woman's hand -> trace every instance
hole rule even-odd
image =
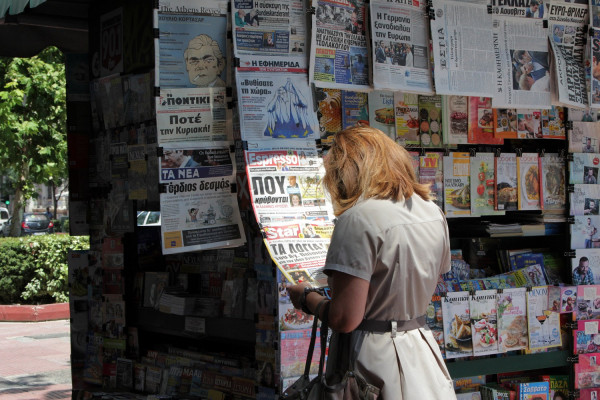
[[[303,293],[305,287],[312,287],[309,283],[303,282],[295,285],[287,284],[287,290],[288,294],[292,303],[296,309],[302,309],[302,305],[300,304]]]

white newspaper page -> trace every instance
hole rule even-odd
[[[307,18],[303,0],[231,0],[234,51],[236,56],[251,54],[267,56],[276,55],[304,56],[307,51],[306,30]]]
[[[251,199],[257,221],[261,224],[279,223],[296,220],[325,221],[332,221],[334,217],[332,207],[326,196],[322,183],[324,172],[322,161],[317,155],[315,141],[287,140],[279,140],[275,143],[261,142],[248,142],[248,149],[245,153],[247,172]]]
[[[305,60],[297,58],[283,57],[258,58],[240,58],[240,66],[236,70],[236,78],[242,140],[248,140],[282,138],[319,138],[320,133],[317,116],[313,107],[312,94],[306,76]]]
[[[551,100],[547,29],[542,25],[544,21],[509,17],[495,17],[493,23],[493,40],[496,59],[495,78],[496,88],[492,101],[493,108],[528,108],[547,109],[551,108]]]
[[[591,76],[590,99],[590,107],[596,109],[600,108],[600,29],[593,28],[593,33],[590,39],[590,50],[591,54],[590,58],[591,64]]]
[[[432,79],[430,69],[428,48],[429,44],[429,36],[428,19],[425,13],[425,2],[411,1],[406,4],[399,4],[394,0],[373,0],[370,4],[371,36],[371,52],[373,63],[373,82],[375,89],[401,90],[405,92],[416,92],[426,94],[433,94]]]
[[[494,57],[490,27],[492,23],[492,18],[487,9],[487,5],[443,0],[433,0],[433,15],[430,21],[433,47],[435,88],[437,94],[491,97],[494,91]]]
[[[311,83],[318,87],[363,91],[370,91],[369,78],[369,52],[367,48],[365,6],[364,0],[311,0],[316,13],[312,16],[312,29],[309,78]]]
[[[228,71],[227,28],[227,1],[209,0],[159,0],[158,10],[154,14],[154,25],[159,31],[159,37],[155,42],[156,87],[165,88],[184,88],[226,86],[229,81]]]
[[[227,129],[227,122],[226,91],[224,86],[217,88],[200,88],[160,89],[160,96],[156,100],[156,119],[159,145],[170,142],[213,141],[233,140],[232,129]]]
[[[589,3],[589,19],[590,17],[589,23],[591,27],[596,28],[600,28],[600,0],[590,0]]]
[[[167,144],[163,146],[159,169],[161,185],[163,189],[160,195],[161,226],[163,254],[169,254],[218,248],[239,246],[245,242],[245,236],[237,202],[237,195],[231,191],[236,178],[234,174],[235,168],[231,142],[212,142],[204,144]]]
[[[563,0],[557,0],[550,3],[548,9],[548,33],[551,46],[551,59],[553,63],[552,73],[553,85],[552,95],[558,97],[552,102],[557,105],[580,108],[588,108],[587,83],[585,78],[584,55],[587,31],[586,27],[588,22],[588,4],[576,4],[568,3]]]

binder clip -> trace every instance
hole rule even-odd
[[[163,149],[164,148],[159,146],[159,147],[156,148],[157,156],[158,157],[162,157],[164,154]]]

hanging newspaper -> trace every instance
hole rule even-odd
[[[308,140],[281,140],[274,142],[248,141],[248,149],[245,153],[246,165],[251,198],[256,218],[260,224],[280,223],[294,220],[327,221],[333,221],[333,212],[330,204],[326,199],[322,183],[324,172],[321,159],[317,155],[315,142]]]
[[[590,0],[589,5],[589,15],[590,19],[589,22],[591,27],[596,28],[600,28],[600,0]]]
[[[318,87],[334,88],[369,91],[369,69],[367,41],[365,34],[365,0],[311,0],[316,13],[312,17],[312,29],[310,61],[310,81]]]
[[[428,49],[429,37],[428,21],[425,11],[425,2],[414,2],[410,5],[402,5],[393,0],[373,0],[370,4],[371,34],[372,38],[373,82],[375,89],[401,90],[405,92],[416,92],[426,94],[433,94],[432,79],[430,70]]]
[[[495,78],[496,88],[492,102],[493,108],[530,108],[549,109],[551,105],[547,31],[542,20],[535,20],[507,17],[496,17],[493,21],[493,42],[496,59]]]
[[[590,44],[591,76],[590,103],[590,107],[595,109],[600,108],[600,29],[592,28],[593,33],[590,38]]]
[[[188,0],[159,0],[158,9],[154,16],[154,27],[159,29],[159,37],[155,42],[155,51],[156,79],[155,86],[163,88],[184,88],[225,86],[229,80],[227,76],[229,69],[227,65],[227,0],[196,0],[192,2]]]
[[[167,144],[162,147],[162,154],[160,158],[160,181],[162,189],[160,196],[161,226],[163,254],[170,254],[242,245],[246,241],[237,203],[237,195],[231,192],[235,182],[233,150],[230,142],[208,142],[204,144]]]
[[[306,78],[306,61],[300,58],[280,57],[272,57],[260,59],[249,58],[240,58],[240,65],[236,70],[236,76],[242,140],[249,140],[280,138],[319,138],[319,126],[317,117],[313,107],[312,93]]]
[[[489,28],[492,24],[492,19],[485,4],[478,4],[441,0],[434,0],[431,12],[431,26],[434,61],[435,90],[437,94],[491,97],[494,91],[494,58],[491,33]]]
[[[227,120],[231,121],[231,118],[227,118],[228,111],[226,105],[226,87],[217,88],[199,88],[161,89],[160,96],[156,100],[156,116],[159,145],[170,142],[209,141],[216,141],[233,140],[232,129],[227,127]]]
[[[306,15],[303,0],[262,0],[258,1],[252,0],[231,0],[232,6],[232,18],[234,51],[236,56],[244,54],[267,55],[284,55],[303,56],[307,49],[306,34]]]
[[[552,95],[558,97],[552,102],[556,105],[572,107],[586,108],[588,104],[587,85],[585,77],[584,56],[587,31],[586,27],[588,19],[588,4],[576,4],[568,3],[563,0],[557,0],[550,4],[547,11],[548,23],[548,31],[551,47],[551,57],[554,67],[551,72],[553,85],[556,89],[552,90]]]
[[[493,13],[499,16],[504,16],[543,19],[544,17],[545,5],[543,0],[491,0],[492,9]]]

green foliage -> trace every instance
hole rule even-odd
[[[68,274],[67,255],[69,249],[80,250],[89,248],[89,238],[85,236],[53,235],[45,235],[43,236],[31,236],[19,238],[8,238],[0,239],[0,304],[30,304],[64,302],[68,301]]]

